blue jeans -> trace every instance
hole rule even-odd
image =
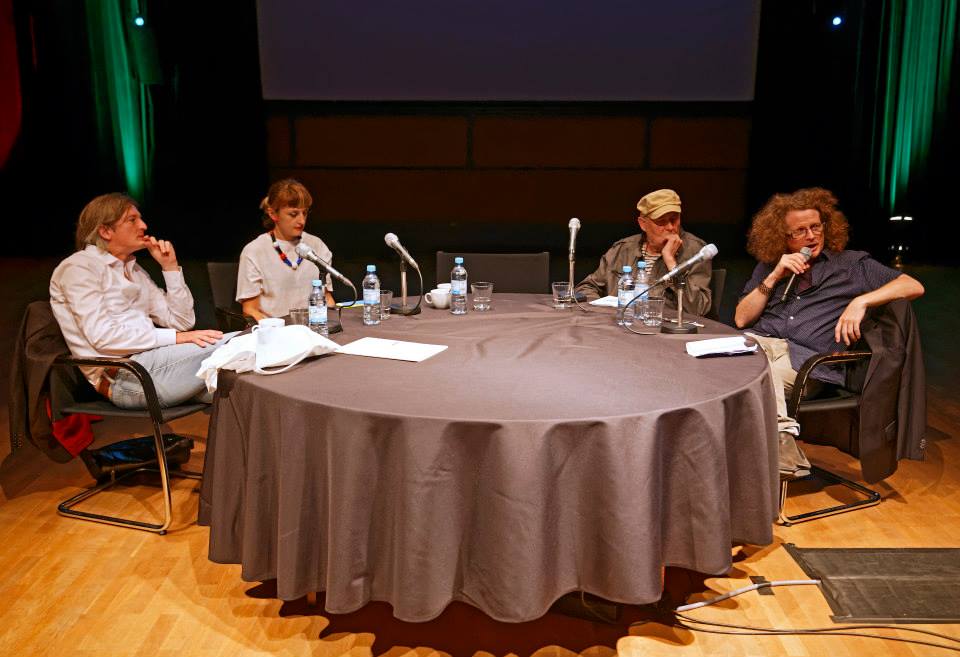
[[[235,333],[226,334],[216,344],[203,347],[190,343],[170,345],[149,350],[132,355],[131,359],[143,366],[149,373],[153,381],[161,407],[175,406],[189,400],[209,404],[212,400],[212,395],[207,392],[204,381],[196,376],[202,361],[211,355],[215,349],[237,334]],[[146,409],[146,397],[138,380],[130,371],[120,370],[111,388],[111,400],[114,405],[126,410]]]

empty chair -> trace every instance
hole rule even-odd
[[[549,252],[529,253],[450,253],[439,250],[436,255],[437,275],[438,282],[449,281],[449,273],[453,267],[455,257],[459,256],[464,258],[464,265],[468,271],[469,281],[488,281],[494,283],[494,292],[550,293]]]
[[[229,332],[243,330],[249,324],[253,323],[253,319],[243,314],[240,304],[236,300],[237,279],[239,263],[233,262],[208,262],[207,267],[213,299],[218,327],[222,332]]]

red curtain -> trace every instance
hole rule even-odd
[[[0,170],[4,167],[20,132],[22,113],[22,103],[17,52],[17,43],[13,11],[13,0],[0,0]]]

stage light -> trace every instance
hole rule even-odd
[[[134,17],[133,22],[137,27],[143,27],[145,24],[145,20],[143,16],[138,15]]]
[[[842,24],[843,20],[841,16],[837,15],[832,18],[831,22],[834,27],[838,27]]]

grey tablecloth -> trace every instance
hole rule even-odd
[[[613,325],[611,311],[554,311],[545,296],[496,294],[493,312],[458,317],[429,307],[418,317],[394,317],[377,327],[362,327],[358,311],[345,311],[341,344],[367,335],[449,345],[449,349],[420,364],[337,354],[323,357],[276,376],[222,374],[208,439],[198,521],[210,526],[209,557],[216,562],[241,564],[244,581],[276,579],[279,598],[292,600],[312,591],[325,591],[327,611],[345,614],[374,599],[390,602],[397,618],[418,622],[436,617],[453,599],[469,602],[498,620],[521,621],[541,616],[559,596],[577,589],[626,603],[649,603],[661,597],[661,566],[674,565],[716,575],[729,571],[732,542],[770,544],[778,490],[775,398],[763,354],[698,360],[685,355],[684,342],[733,330],[710,321],[701,336],[631,335]]]

